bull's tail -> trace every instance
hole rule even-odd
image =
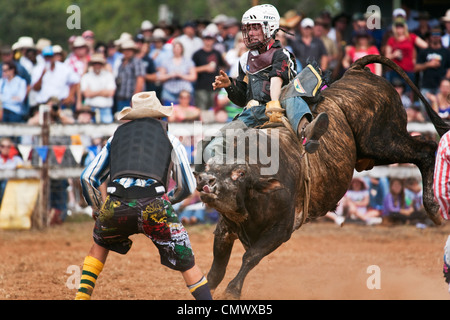
[[[421,93],[420,91],[401,68],[391,60],[383,56],[379,55],[367,55],[355,61],[351,68],[358,69],[363,69],[367,65],[373,63],[379,63],[387,66],[397,72],[408,84],[414,92],[421,100],[425,104],[425,109],[429,117],[437,131],[440,136],[444,135],[448,131],[450,130],[450,126],[434,111],[425,97]]]

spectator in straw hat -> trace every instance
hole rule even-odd
[[[19,61],[13,59],[13,51],[11,47],[12,46],[6,45],[0,48],[1,55],[1,59],[0,66],[4,63],[8,62],[12,62],[16,65],[17,75],[22,78],[26,81],[27,85],[30,84],[31,80],[30,74],[27,71]],[[2,76],[2,72],[0,68],[0,77]]]
[[[115,111],[121,111],[124,107],[129,105],[133,94],[144,91],[146,70],[143,61],[136,56],[137,51],[138,49],[135,43],[132,39],[128,39],[120,43],[120,51],[123,55],[121,64],[118,70],[116,81],[117,88],[116,93],[116,97],[117,103]]]
[[[149,20],[145,20],[143,21],[142,21],[140,29],[140,34],[142,34],[145,40],[145,41],[149,42],[151,39],[153,31],[154,26],[153,25]]]
[[[442,37],[442,44],[444,48],[450,48],[450,10],[449,8],[446,12],[445,17],[444,15],[441,19],[441,21],[444,25],[444,34]]]
[[[112,110],[114,103],[113,97],[114,97],[116,86],[114,75],[109,71],[104,68],[106,61],[103,54],[97,53],[92,55],[89,64],[93,68],[81,78],[80,86],[81,92],[84,98],[84,104],[91,107],[92,112],[99,114],[99,123],[113,123],[113,114]]]
[[[62,102],[63,108],[71,108],[74,106],[76,99],[76,90],[80,80],[79,74],[75,73],[67,64],[54,60],[53,46],[48,46],[41,52],[45,60],[45,64],[34,70],[32,77],[32,88],[37,91],[36,98],[36,104],[44,104],[48,102],[51,97],[56,97]]]
[[[31,49],[35,50],[35,46],[34,42],[32,38],[27,36],[24,36],[19,38],[17,42],[13,45],[13,50],[16,50],[20,52],[20,57],[18,60],[21,65],[26,69],[29,74],[31,74],[32,68],[33,63],[28,59],[27,55],[27,51]]]
[[[89,48],[86,41],[82,36],[78,36],[74,41],[72,46],[73,46],[72,54],[70,56],[65,62],[68,65],[81,77],[87,70],[89,59]]]
[[[60,45],[54,45],[52,46],[54,54],[56,61],[64,62],[66,57],[66,54],[63,49]]]
[[[170,269],[180,271],[189,290],[196,299],[208,300],[212,299],[207,281],[200,269],[196,264],[188,234],[179,219],[172,205],[182,201],[195,191],[195,179],[191,171],[185,148],[177,138],[167,132],[167,122],[158,119],[170,116],[172,112],[172,106],[164,107],[157,98],[155,92],[142,92],[132,96],[132,107],[124,108],[119,114],[118,119],[129,121],[120,126],[95,158],[87,167],[81,175],[82,190],[87,203],[92,206],[96,225],[93,234],[94,242],[84,261],[82,276],[76,299],[90,299],[98,278],[106,261],[109,251],[125,254],[130,250],[132,243],[128,236],[138,233],[142,233],[152,240],[159,250],[161,263]],[[103,202],[99,186],[109,177],[111,181],[108,185],[106,198]],[[170,175],[176,180],[176,188],[169,192],[168,185]],[[134,139],[137,134],[141,139]],[[147,208],[152,208],[151,215]]]

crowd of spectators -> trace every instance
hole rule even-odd
[[[423,206],[422,184],[419,178],[412,176],[407,178],[391,177],[377,177],[370,175],[366,177],[354,177],[347,192],[338,204],[336,211],[328,213],[327,217],[334,221],[337,225],[342,225],[345,221],[350,222],[368,225],[375,225],[383,223],[388,225],[407,224],[414,225],[418,228],[425,228],[434,224],[428,217]]]
[[[53,121],[61,123],[112,123],[116,121],[115,115],[129,104],[134,93],[154,90],[164,105],[173,104],[175,112],[168,122],[188,122],[198,120],[205,122],[228,122],[241,110],[229,101],[225,91],[213,91],[211,83],[221,68],[231,76],[236,76],[240,56],[246,51],[240,30],[240,23],[238,19],[221,14],[208,21],[203,20],[189,21],[180,27],[162,22],[156,25],[147,20],[143,21],[138,32],[124,31],[118,39],[98,39],[94,30],[86,30],[69,38],[67,44],[57,44],[46,38],[34,39],[27,36],[20,37],[15,44],[1,46],[0,93],[1,111],[0,122],[39,124],[38,108],[42,104],[52,104]],[[383,23],[381,29],[370,29],[367,24],[368,16],[362,13],[332,15],[325,10],[316,17],[306,17],[291,9],[282,16],[276,37],[297,58],[297,71],[301,71],[310,59],[315,59],[323,70],[330,70],[333,80],[337,80],[355,60],[369,54],[381,54],[391,59],[402,68],[430,102],[433,108],[445,119],[450,119],[450,9],[441,17],[430,17],[429,13],[399,8],[393,11],[387,25]],[[378,64],[368,66],[372,72],[387,79],[398,91],[410,122],[424,122],[428,119],[422,105],[402,79],[394,72]],[[379,222],[384,213],[380,208],[375,210],[367,205],[364,213],[358,212],[358,206],[350,199],[351,191],[341,203],[350,216],[372,224]]]
[[[1,46],[1,72],[0,89],[2,108],[2,122],[28,122],[35,114],[39,105],[46,103],[51,99],[57,99],[61,110],[70,110],[74,122],[110,123],[115,121],[114,115],[130,104],[130,99],[134,93],[146,90],[156,91],[163,104],[180,105],[180,92],[187,92],[191,95],[190,105],[200,110],[200,119],[204,116],[214,122],[227,122],[237,111],[218,99],[220,92],[213,91],[211,84],[219,70],[223,69],[231,76],[236,75],[239,58],[245,50],[238,20],[222,14],[209,21],[201,20],[185,22],[181,27],[164,23],[154,25],[148,20],[142,22],[139,32],[134,34],[126,30],[115,40],[97,39],[94,31],[88,30],[68,39],[66,50],[49,39],[41,38],[36,40],[26,36],[20,37],[15,44]],[[393,11],[389,25],[382,25],[382,29],[370,29],[367,25],[367,20],[372,17],[361,13],[332,15],[325,10],[316,17],[306,17],[292,10],[285,13],[281,19],[280,30],[276,36],[286,48],[296,55],[299,72],[307,63],[308,59],[315,59],[322,69],[331,71],[333,80],[337,80],[354,61],[368,54],[381,54],[391,59],[400,66],[417,85],[433,106],[444,118],[448,116],[449,102],[445,96],[450,76],[450,55],[449,51],[450,25],[450,10],[443,17],[430,17],[429,13],[398,8]],[[376,64],[368,66],[371,71],[398,85],[405,82],[394,72]],[[409,86],[404,86],[405,108],[420,107],[420,103],[411,93]],[[92,116],[78,119],[83,112]],[[413,121],[425,121],[416,116]]]

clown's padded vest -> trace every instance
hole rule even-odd
[[[167,190],[172,165],[171,154],[173,148],[167,134],[167,122],[160,121],[153,118],[143,118],[128,122],[119,126],[115,132],[111,144],[110,176],[112,181],[119,178],[126,177],[145,179],[154,179],[160,182]]]

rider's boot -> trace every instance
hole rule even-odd
[[[323,112],[318,115],[310,124],[306,118],[306,117],[302,118],[298,126],[297,132],[302,142],[306,152],[310,154],[316,152],[320,144],[319,140],[323,134],[327,131],[329,123],[329,119],[327,114]]]

